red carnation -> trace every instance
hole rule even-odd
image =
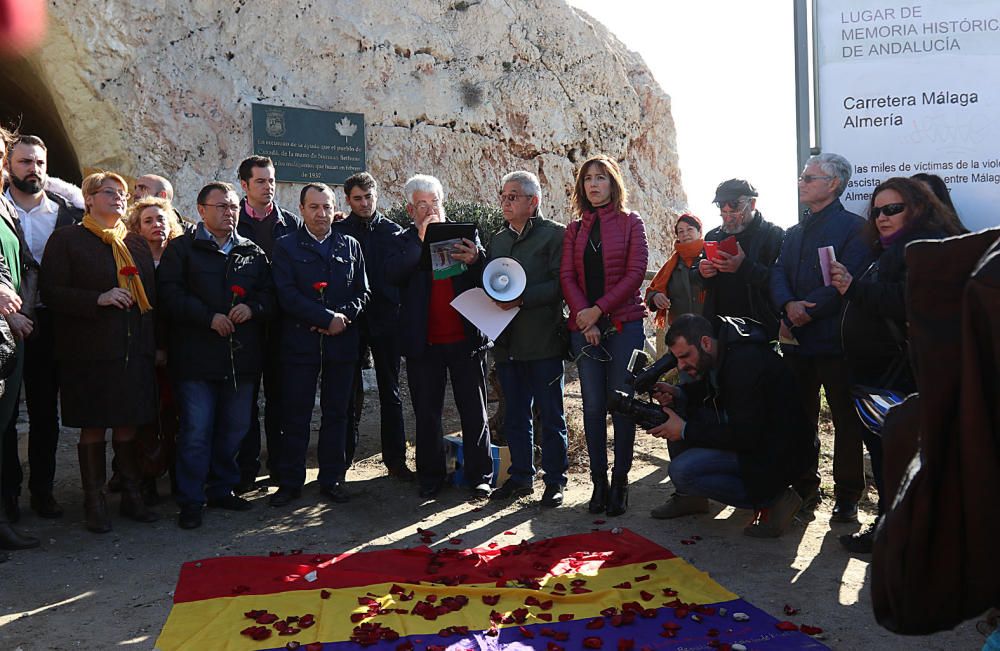
[[[137,267],[133,266],[124,266],[118,273],[123,276],[130,277],[139,275],[139,271]]]
[[[324,281],[320,281],[313,283],[312,288],[318,292],[322,293],[327,287],[328,283]]]
[[[246,290],[239,285],[231,285],[231,291],[235,298],[242,298],[246,296]]]

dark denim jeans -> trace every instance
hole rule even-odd
[[[231,381],[212,381],[184,380],[175,384],[177,403],[180,409],[180,426],[177,436],[177,459],[176,463],[177,501],[180,506],[202,504],[208,499],[218,499],[230,494],[240,478],[240,470],[236,458],[250,421],[252,396],[254,385],[253,381],[242,381],[235,392]]]
[[[510,480],[519,485],[530,485],[535,477],[532,404],[539,408],[542,430],[541,434],[542,464],[545,484],[550,485],[566,486],[568,465],[567,450],[568,440],[563,405],[563,363],[560,357],[542,360],[497,362],[496,367],[497,376],[504,394],[505,406],[503,429],[511,455]]]
[[[626,367],[633,351],[644,347],[643,321],[631,321],[623,324],[622,332],[605,337],[597,348],[589,346],[580,332],[571,332],[571,351],[577,362],[580,378],[584,417],[584,425],[592,478],[606,477],[608,468],[607,447],[607,405],[609,392],[622,388],[626,375]],[[611,417],[614,430],[614,458],[613,475],[626,478],[632,464],[636,426],[634,420],[622,415],[616,414]]]
[[[722,503],[740,508],[753,509],[762,506],[753,504],[740,473],[738,454],[734,451],[709,448],[687,448],[669,463],[668,473],[677,493],[688,496],[706,497]]]
[[[348,407],[353,380],[354,362],[339,363],[324,361],[321,372],[318,356],[315,364],[284,364],[282,368],[283,388],[282,406],[283,410],[279,474],[281,487],[301,488],[305,482],[307,453],[318,378],[320,382],[321,423],[318,436],[317,449],[319,471],[318,482],[323,487],[329,487],[344,481],[347,467],[346,444],[349,426]]]

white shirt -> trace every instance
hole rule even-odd
[[[320,244],[324,243],[328,239],[332,232],[332,228],[326,232],[326,233],[321,239],[315,235],[307,228],[304,228],[310,237]]]
[[[36,262],[41,263],[45,247],[49,238],[54,230],[58,215],[59,205],[43,193],[41,202],[35,207],[29,211],[25,211],[15,202],[8,188],[6,196],[16,208],[20,219],[26,242],[31,253]]]

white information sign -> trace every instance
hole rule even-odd
[[[960,217],[971,230],[1000,225],[1000,3],[996,0],[926,0],[922,3],[867,0],[818,0],[816,20],[819,97],[819,125],[822,151],[843,154],[854,166],[854,175],[842,199],[847,208],[865,216],[872,190],[882,181],[892,176],[909,176],[921,172],[940,175],[946,182]]]

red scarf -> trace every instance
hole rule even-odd
[[[656,292],[667,294],[667,289],[670,278],[677,266],[680,259],[686,267],[690,267],[702,252],[704,247],[704,239],[689,242],[676,244],[674,252],[653,278],[645,293],[647,304],[651,295]],[[657,310],[654,317],[655,326],[661,329],[666,327],[666,310]]]

